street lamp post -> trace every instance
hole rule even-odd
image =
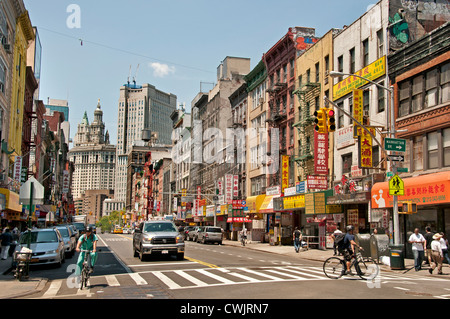
[[[332,77],[347,76],[353,76],[357,77],[377,86],[378,87],[388,91],[390,99],[390,103],[388,103],[389,112],[390,114],[386,116],[386,120],[389,133],[391,138],[395,138],[396,132],[395,128],[394,99],[394,91],[393,87],[386,87],[373,81],[361,76],[354,74],[350,74],[334,71],[332,71],[328,74]],[[398,196],[393,194],[393,212],[394,234],[394,244],[396,245],[400,244],[399,227],[398,201]],[[397,172],[397,168],[395,164],[391,162],[391,166],[394,176]],[[386,155],[387,154],[385,149],[381,144],[380,146]]]

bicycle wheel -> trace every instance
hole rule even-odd
[[[376,264],[374,260],[373,260],[369,258],[363,260],[356,263],[355,262],[355,267],[358,274],[361,279],[366,280],[371,280],[375,278],[379,275],[380,270],[378,265]]]
[[[340,259],[336,257],[330,257],[324,262],[323,266],[323,270],[325,274],[328,278],[334,279],[338,279],[343,275],[344,265],[343,260]]]

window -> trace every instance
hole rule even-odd
[[[321,64],[317,63],[315,65],[316,81],[315,79],[316,83],[318,83],[320,82],[320,65]]]
[[[351,98],[353,97],[349,98],[349,115],[350,113],[353,117],[353,98]],[[353,123],[353,119],[351,118],[349,118],[349,124],[352,125]]]
[[[370,106],[370,91],[365,91],[367,90],[363,91],[363,117],[365,113],[369,114]]]
[[[287,81],[287,65],[284,65],[283,68],[283,83],[286,83]]]
[[[315,98],[315,109],[316,111],[320,109],[320,98],[321,97],[317,96]]]
[[[342,174],[347,174],[351,173],[352,159],[352,153],[349,154],[343,155],[342,156]]]
[[[355,48],[353,48],[349,51],[350,59],[350,73],[353,74],[356,72],[355,59]]]
[[[290,76],[291,78],[295,76],[295,64],[294,59],[291,59],[290,62]]]
[[[383,112],[385,109],[385,91],[383,88],[379,87],[377,87],[378,103],[378,113]],[[384,86],[384,82],[381,82],[380,85]]]
[[[343,56],[341,56],[343,55],[339,56],[337,61],[338,65],[338,70],[339,72],[343,72]],[[343,77],[341,76],[338,77],[338,82],[342,81]]]
[[[365,66],[369,65],[369,43],[368,39],[367,39],[362,42],[363,52],[363,67],[367,67]]]
[[[434,69],[434,70],[427,72],[425,77],[425,87],[426,91],[425,96],[425,107],[430,107],[434,106],[438,104],[438,69]]]
[[[410,112],[410,107],[409,109],[410,101],[410,84],[409,80],[399,84],[399,100],[400,98],[399,115],[400,117],[408,115]]]
[[[413,80],[412,87],[412,112],[416,112],[422,109],[422,102],[423,82],[423,75],[418,75],[420,76],[416,76]]]
[[[444,162],[444,166],[450,166],[450,128],[448,128],[443,130],[443,150]]]
[[[310,83],[310,74],[311,72],[309,68],[306,73],[307,78],[306,81],[308,83]]]
[[[325,66],[325,73],[330,70],[329,60],[329,56],[327,56],[329,55],[325,56],[324,60]]]
[[[377,167],[379,165],[380,151],[379,146],[376,146],[372,147],[372,161],[373,167]]]
[[[338,128],[343,128],[344,126],[344,116],[343,112],[339,110],[338,117],[338,122],[337,124]],[[342,103],[338,103],[339,108],[343,109],[343,103],[341,102]]]
[[[378,50],[378,54],[377,58],[379,59],[380,58],[384,55],[384,38],[383,29],[380,29],[377,33],[377,38]]]
[[[447,63],[441,67],[440,77],[441,93],[440,99],[440,103],[444,103],[450,101],[450,63]]]
[[[427,139],[428,159],[428,168],[430,169],[437,168],[439,164],[438,157],[438,136],[437,132],[427,133]]]
[[[415,136],[413,140],[413,157],[414,169],[415,171],[422,170],[423,170],[423,137],[421,136]]]
[[[0,92],[5,93],[6,77],[7,70],[4,62],[2,58],[0,58]]]

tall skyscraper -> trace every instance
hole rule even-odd
[[[94,113],[94,120],[90,125],[86,111],[80,124],[78,124],[77,132],[74,139],[74,146],[69,152],[69,160],[74,163],[75,169],[72,182],[72,192],[74,199],[80,199],[87,190],[110,190],[114,189],[115,181],[115,167],[116,151],[115,146],[110,144],[108,130],[105,134],[105,125],[103,121],[103,112],[99,101],[96,109]]]
[[[151,84],[137,85],[134,81],[131,85],[129,82],[120,88],[120,95],[118,105],[118,109],[117,146],[115,199],[125,201],[126,199],[127,175],[127,157],[133,145],[137,143],[142,145],[142,132],[144,129],[156,133],[157,138],[153,142],[154,144],[165,145],[171,145],[171,141],[172,123],[170,117],[171,113],[176,109],[176,95],[158,90]]]

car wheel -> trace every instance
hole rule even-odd
[[[184,253],[178,253],[177,256],[177,260],[183,260],[184,258]]]

